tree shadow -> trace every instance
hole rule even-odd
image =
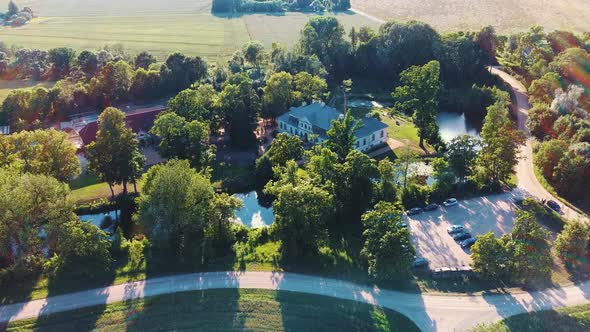
[[[310,277],[298,274],[291,274],[275,273],[273,279],[279,291],[275,298],[279,302],[284,329],[290,331],[309,330],[312,325],[314,331],[332,331],[336,330],[361,331],[383,329],[394,331],[436,331],[436,325],[427,314],[421,298],[415,294],[411,294],[382,289],[374,285],[361,285],[337,279]],[[308,305],[311,299],[320,303],[317,307]],[[295,292],[301,292],[308,293],[303,298]],[[332,298],[352,301],[337,301]],[[396,311],[384,310],[382,308],[392,309]]]

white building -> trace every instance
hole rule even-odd
[[[309,105],[298,107],[292,107],[289,111],[278,118],[279,128],[279,132],[283,132],[299,136],[304,142],[321,143],[327,139],[327,132],[331,126],[332,121],[344,115],[333,108],[321,103],[314,103]],[[356,140],[355,149],[362,151],[366,151],[376,146],[383,144],[387,142],[387,125],[376,119],[371,117],[366,117],[361,119],[361,127],[355,132]]]

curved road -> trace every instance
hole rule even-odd
[[[518,313],[588,303],[590,296],[590,282],[563,288],[551,289],[539,292],[515,294],[501,293],[492,293],[474,296],[449,296],[399,292],[361,285],[339,280],[288,273],[258,272],[211,272],[206,273],[179,275],[152,279],[74,293],[0,307],[0,322],[24,319],[80,308],[141,298],[151,296],[193,290],[200,290],[224,288],[249,288],[294,291],[322,295],[374,304],[398,311],[410,318],[424,331],[444,331],[463,330],[483,322],[492,322]]]
[[[515,167],[518,180],[518,188],[535,197],[541,199],[559,201],[540,184],[535,175],[533,169],[533,156],[532,145],[533,139],[526,125],[528,114],[530,107],[526,88],[516,79],[507,73],[496,67],[488,67],[493,74],[497,75],[510,86],[516,98],[518,128],[524,132],[527,138],[526,145],[521,148],[519,164]],[[579,213],[565,204],[561,203],[562,215],[569,220],[587,220],[587,216]]]

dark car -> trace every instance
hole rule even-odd
[[[420,208],[414,207],[416,208],[409,209],[411,210],[406,211],[406,214],[410,216],[412,215],[416,215],[421,213],[424,211]]]
[[[419,257],[415,259],[412,265],[415,268],[423,267],[428,265],[428,261],[424,258],[423,257]]]
[[[432,204],[430,204],[425,207],[424,206],[424,211],[433,211],[439,208],[439,205],[434,203]]]
[[[512,198],[512,202],[518,207],[521,208],[524,202],[524,198],[523,197],[519,197],[517,196]]]
[[[462,233],[458,233],[452,236],[455,241],[462,241],[467,239],[471,237],[471,234],[466,232],[460,232]]]
[[[461,248],[465,249],[467,248],[471,248],[472,245],[476,243],[477,239],[472,237],[465,240],[460,243]]]
[[[552,210],[559,213],[561,210],[561,209],[560,205],[556,202],[552,200],[547,200],[549,201],[546,201],[545,205]]]

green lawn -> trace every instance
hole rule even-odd
[[[231,330],[308,331],[419,331],[418,327],[406,317],[394,311],[367,304],[321,296],[286,291],[219,289],[218,290],[196,291],[159,296],[146,299],[112,304],[55,314],[36,320],[17,321],[9,324],[7,331],[51,330],[56,331],[123,331],[201,330],[210,331]]]
[[[500,322],[493,324],[479,326],[473,329],[472,332],[507,332],[511,331],[526,332],[549,331],[554,332],[565,332],[590,331],[590,304],[580,306],[568,307],[556,310],[543,311],[517,315],[503,320]]]

